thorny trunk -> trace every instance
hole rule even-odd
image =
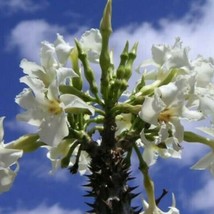
[[[94,203],[87,203],[92,209],[87,213],[106,214],[129,214],[140,213],[136,209],[131,207],[131,200],[138,195],[131,192],[136,188],[134,187],[129,187],[127,183],[130,180],[134,178],[130,177],[129,166],[126,161],[124,155],[125,151],[121,148],[116,146],[115,133],[115,127],[116,127],[114,118],[111,118],[111,116],[107,116],[104,125],[104,130],[102,134],[102,142],[100,146],[97,146],[97,151],[93,153],[91,162],[90,166],[91,174],[87,176],[89,178],[89,182],[86,186],[91,188],[85,196],[90,197],[94,197]]]

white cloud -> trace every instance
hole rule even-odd
[[[48,5],[47,1],[35,1],[37,2],[30,0],[0,0],[0,10],[4,12],[4,13],[11,14],[15,13],[20,11],[29,13],[30,12],[34,12],[38,10],[43,9]]]
[[[64,32],[64,28],[57,25],[51,25],[46,22],[47,21],[41,20],[30,20],[28,21],[23,21],[18,24],[12,31],[9,39],[7,49],[10,50],[14,48],[18,48],[19,51],[21,56],[29,59],[38,61],[39,55],[39,50],[41,41],[47,40],[50,41],[54,40],[56,36],[56,33],[62,33]]]
[[[27,209],[23,208],[16,211],[13,211],[8,214],[81,214],[83,213],[79,210],[69,210],[61,208],[58,204],[57,204],[50,206],[50,207],[44,204],[42,204],[37,207],[33,209]]]
[[[196,192],[194,194],[190,201],[190,208],[194,211],[206,211],[206,213],[214,213],[212,212],[214,209],[214,205],[213,201],[214,195],[214,182],[213,178],[208,180],[207,180],[204,186]]]
[[[195,15],[195,8],[197,8],[197,13],[202,15],[200,17],[192,16],[193,12],[178,20],[171,20],[163,19],[159,21],[159,29],[156,28],[149,23],[143,23],[140,25],[131,25],[115,30],[112,35],[111,40],[111,46],[114,51],[114,55],[117,56],[116,62],[118,61],[120,53],[128,39],[131,45],[135,42],[139,42],[138,61],[142,61],[151,55],[150,51],[153,44],[163,43],[168,44],[173,44],[176,37],[181,37],[185,46],[191,47],[191,55],[195,57],[196,55],[201,54],[207,57],[214,55],[214,49],[212,47],[214,43],[214,32],[212,19],[214,19],[214,2],[210,0],[202,7],[198,8],[195,5],[192,6]],[[21,55],[25,54],[26,57],[35,58],[35,53],[37,55],[41,40],[54,40],[56,32],[64,33],[64,37],[71,38],[66,32],[64,28],[60,26],[50,24],[43,20],[32,20],[30,21],[22,21],[12,30],[10,40],[12,42],[11,47],[15,46],[19,48]],[[86,27],[81,27],[74,35],[79,35]]]
[[[191,56],[195,56],[201,54],[207,57],[210,56],[214,56],[214,49],[212,47],[214,43],[214,32],[212,19],[214,19],[214,2],[210,0],[203,6],[199,8],[194,5],[192,7],[192,13],[190,12],[184,18],[177,20],[171,20],[163,19],[159,21],[159,29],[156,28],[149,23],[143,23],[140,25],[131,25],[115,30],[112,35],[111,40],[111,46],[114,51],[114,55],[116,56],[116,61],[118,61],[120,53],[128,39],[131,45],[135,42],[139,42],[139,48],[137,61],[140,62],[150,57],[152,44],[164,43],[167,44],[173,44],[176,37],[181,37],[185,46],[191,47]],[[71,36],[67,34],[64,28],[60,26],[50,24],[43,20],[33,20],[29,21],[22,21],[12,30],[10,40],[13,43],[9,46],[19,48],[21,55],[26,57],[35,59],[38,54],[39,47],[42,40],[48,40],[53,41],[55,37],[56,32],[64,33],[64,37],[70,40]],[[81,27],[73,36],[79,35],[86,27]],[[197,8],[197,13],[202,15],[199,17],[191,15],[196,13],[195,8]]]
[[[115,31],[112,38],[112,42],[114,49],[118,54],[118,50],[122,51],[122,48],[127,40],[131,41],[132,44],[139,41],[140,45],[139,45],[142,52],[140,54],[144,59],[149,56],[152,44],[164,43],[169,44],[173,44],[176,37],[181,37],[185,45],[191,47],[192,52],[191,52],[193,56],[200,54],[207,56],[214,55],[214,49],[208,47],[212,47],[214,43],[214,31],[213,27],[214,11],[214,2],[210,0],[202,7],[197,9],[199,14],[203,14],[200,17],[192,16],[191,12],[180,20],[173,20],[163,19],[159,21],[159,27],[158,29],[154,27],[148,23],[143,23],[138,26],[131,26],[119,29]],[[195,8],[195,5],[192,6]]]
[[[74,38],[78,37],[84,32],[86,28],[84,26],[80,27],[79,28],[76,33],[75,32],[72,36],[67,34],[66,31],[65,27],[57,25],[54,25],[50,24],[44,20],[27,20],[21,22],[14,27],[11,32],[8,41],[7,40],[6,50],[11,51],[15,49],[15,47],[18,51],[21,57],[27,58],[29,60],[39,61],[39,54],[40,46],[41,42],[45,40],[50,42],[54,42],[56,38],[56,34],[59,33],[63,35],[66,41],[70,42],[74,44]]]

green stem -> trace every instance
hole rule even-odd
[[[103,123],[104,119],[104,117],[100,115],[97,116],[97,117],[90,119],[87,120],[86,123],[88,125],[92,123],[101,124]]]
[[[155,210],[156,206],[154,190],[154,184],[149,175],[149,168],[146,163],[143,159],[142,155],[137,145],[135,144],[134,143],[134,148],[138,158],[139,162],[139,169],[142,173],[144,177],[144,186],[147,194],[149,206],[149,209],[152,213]]]
[[[199,135],[189,131],[185,131],[184,134],[184,141],[190,143],[201,143],[210,147],[213,149],[214,149],[214,140],[212,140],[208,138],[203,137]]]
[[[113,107],[111,111],[113,113],[117,111],[118,111],[122,113],[129,113],[138,114],[142,107],[142,105],[134,105],[136,106],[128,104],[124,103],[126,104],[118,104]]]
[[[93,97],[88,94],[85,93],[72,86],[64,85],[60,85],[59,87],[60,91],[64,94],[73,94],[77,96],[83,100],[83,101],[88,102],[96,102],[97,100],[97,99]]]

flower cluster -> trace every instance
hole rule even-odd
[[[29,86],[29,88],[25,89],[16,97],[16,102],[23,108],[27,110],[17,116],[19,120],[22,120],[39,127],[39,132],[40,140],[50,146],[56,147],[61,141],[65,137],[69,134],[69,125],[67,117],[67,112],[72,111],[72,108],[88,109],[92,113],[94,112],[93,108],[88,105],[77,96],[69,94],[61,94],[59,88],[60,84],[66,84],[66,80],[70,83],[71,79],[78,76],[72,68],[65,67],[69,56],[74,48],[64,41],[62,36],[58,34],[57,39],[54,44],[46,42],[42,42],[41,49],[41,65],[38,65],[33,62],[30,62],[25,59],[22,61],[20,66],[26,75],[19,80]]]
[[[57,33],[57,39],[53,44],[46,41],[41,43],[40,60],[41,65],[39,65],[26,59],[22,59],[20,66],[26,75],[20,79],[20,82],[24,83],[30,88],[25,88],[15,99],[16,103],[26,110],[17,116],[18,120],[26,121],[27,123],[38,127],[39,142],[40,140],[44,143],[43,147],[49,150],[47,157],[52,161],[53,169],[54,172],[60,165],[61,160],[68,152],[69,148],[72,144],[67,144],[62,140],[69,135],[69,129],[72,129],[68,118],[79,111],[85,111],[90,114],[94,114],[94,108],[89,105],[76,95],[61,93],[60,89],[60,85],[72,85],[72,79],[79,77],[78,72],[68,66],[69,60],[76,52],[76,48],[65,42],[63,36]],[[91,29],[83,34],[80,40],[80,43],[85,51],[87,52],[91,61],[96,62],[98,61],[98,56],[100,49],[100,36],[99,31],[95,29]],[[82,154],[80,159],[87,160],[87,154]],[[73,155],[75,156],[77,149],[75,149]],[[72,166],[73,161],[69,162]],[[88,162],[84,163],[87,165]]]
[[[181,40],[177,38],[174,46],[156,45],[152,46],[152,55],[153,57],[149,66],[153,65],[153,70],[150,72],[148,71],[143,74],[145,76],[145,80],[150,82],[149,89],[142,91],[145,96],[145,98],[139,115],[141,119],[150,124],[149,129],[143,130],[141,136],[144,149],[143,157],[147,164],[151,165],[155,163],[156,159],[159,155],[164,158],[168,157],[181,158],[181,144],[185,137],[184,128],[181,121],[198,121],[207,118],[213,123],[212,101],[213,85],[212,81],[214,73],[214,65],[212,59],[207,60],[200,56],[193,61],[189,60],[188,53],[189,48],[183,48]],[[141,67],[148,66],[142,63]]]
[[[139,162],[139,169],[144,177],[144,187],[146,191],[148,202],[143,200],[144,211],[138,213],[147,214],[178,214],[179,210],[175,206],[175,199],[173,194],[172,205],[167,213],[158,208],[155,198],[154,184],[149,175],[149,168],[156,163],[159,156],[163,158],[182,158],[182,144],[186,142],[191,143],[198,142],[210,147],[212,151],[194,165],[191,169],[209,169],[214,175],[214,112],[214,60],[199,56],[194,60],[189,60],[189,48],[183,47],[181,40],[177,38],[174,45],[170,46],[162,45],[152,45],[152,58],[138,67],[143,70],[141,79],[129,94],[126,93],[133,70],[133,66],[137,53],[137,43],[130,49],[127,41],[121,55],[118,67],[113,65],[112,52],[109,48],[109,38],[112,32],[111,23],[111,0],[108,0],[100,26],[100,30],[94,29],[85,32],[79,40],[75,40],[75,46],[71,45],[65,41],[62,35],[58,34],[55,43],[45,41],[41,43],[40,64],[23,59],[19,65],[25,74],[19,81],[27,86],[16,96],[15,101],[23,110],[16,118],[37,127],[37,133],[25,135],[14,141],[4,144],[3,139],[3,116],[0,120],[0,193],[9,190],[19,169],[18,160],[26,152],[31,152],[39,148],[47,149],[47,156],[52,164],[51,172],[55,172],[58,168],[69,168],[71,173],[81,172],[80,174],[90,173],[88,186],[93,189],[88,195],[96,198],[95,203],[91,205],[95,212],[100,213],[99,209],[106,209],[105,214],[115,208],[121,213],[125,208],[133,211],[130,200],[133,196],[132,189],[127,184],[132,151],[136,152]],[[212,138],[203,137],[193,132],[185,130],[184,122],[194,123],[205,119],[211,125],[206,127],[196,127]],[[97,75],[91,67],[91,63],[99,64],[100,74],[100,81],[96,79]]]

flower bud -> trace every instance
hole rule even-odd
[[[70,56],[70,57],[72,64],[73,69],[78,76],[79,77],[73,77],[72,80],[72,85],[76,88],[80,90],[82,89],[82,84],[81,69],[79,68],[78,59],[78,53],[77,48],[75,48],[71,51]]]
[[[75,41],[78,52],[78,55],[83,65],[84,71],[85,76],[90,86],[90,89],[93,94],[97,95],[98,91],[98,88],[95,80],[94,73],[89,64],[89,61],[88,61],[86,53],[82,50],[80,43],[76,40]]]

